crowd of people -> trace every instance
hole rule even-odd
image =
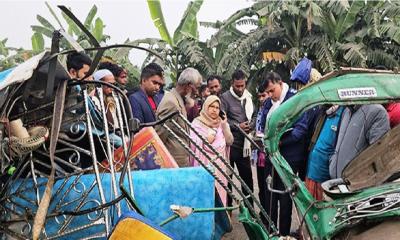
[[[179,75],[175,87],[168,91],[164,89],[165,84],[164,71],[157,63],[151,63],[144,67],[141,73],[139,89],[128,96],[134,117],[143,123],[153,122],[177,111],[190,122],[192,127],[237,170],[239,174],[252,192],[254,188],[252,169],[252,164],[256,167],[260,202],[278,228],[281,235],[290,235],[292,215],[292,201],[289,194],[276,194],[268,190],[266,180],[268,176],[272,176],[272,188],[285,191],[285,186],[269,160],[267,152],[253,149],[250,142],[243,133],[262,139],[267,121],[280,105],[296,94],[298,89],[308,84],[319,80],[321,73],[311,67],[311,60],[303,59],[293,72],[289,81],[284,81],[277,72],[265,72],[257,88],[258,103],[254,104],[252,95],[247,89],[247,77],[244,71],[239,69],[232,74],[229,89],[222,91],[222,77],[215,75],[209,76],[204,82],[201,74],[194,68],[186,68]],[[378,104],[341,106],[333,105],[326,105],[315,107],[305,112],[281,138],[279,147],[281,153],[296,174],[305,182],[308,189],[316,200],[323,200],[323,192],[321,183],[330,179],[340,178],[346,165],[365,149],[378,140],[387,132],[400,122],[400,106],[397,102],[382,106]],[[180,167],[198,166],[199,164],[164,127],[156,127],[157,133]],[[102,63],[93,75],[94,80],[115,84],[123,89],[127,82],[127,71],[115,63]],[[71,78],[80,79],[86,76],[91,64],[90,58],[80,53],[74,53],[68,57],[67,67]],[[175,116],[174,120],[191,138],[196,144],[201,146],[204,151],[199,151],[191,144],[195,155],[207,165],[209,157],[216,158],[215,153],[203,145],[203,141],[188,126],[185,121]],[[107,86],[103,86],[104,103],[109,123],[116,124],[114,103],[108,97],[113,92]],[[217,191],[224,205],[232,205],[232,201],[221,186],[216,184]],[[166,125],[170,127],[181,140],[189,145],[189,139],[179,131],[175,131],[171,123],[167,121]],[[90,95],[96,107],[100,106],[98,94],[93,91]],[[215,172],[224,183],[228,183],[220,171]],[[221,161],[217,162],[222,170],[226,170]],[[246,191],[242,186],[242,190],[246,195]],[[209,156],[204,156],[205,151]]]

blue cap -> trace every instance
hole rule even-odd
[[[306,84],[308,83],[312,66],[312,61],[305,57],[298,63],[298,64],[294,70],[290,78],[291,81],[296,81],[300,82],[305,85]]]

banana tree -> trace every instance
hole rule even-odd
[[[140,78],[140,69],[130,61],[129,56],[129,48],[117,48],[115,49],[110,49],[105,52],[106,59],[107,57],[107,61],[109,61],[117,63],[123,67],[128,73],[128,82],[126,86],[126,89],[130,90],[135,88],[135,87],[139,86]],[[128,39],[123,43],[128,44],[132,42]],[[130,45],[134,45],[136,44],[132,44]]]
[[[389,68],[398,67],[400,34],[399,21],[400,4],[396,1],[389,2],[377,1],[370,2],[358,1],[319,1],[306,0],[302,1],[293,1],[263,2],[255,3],[265,5],[257,13],[259,17],[271,32],[276,32],[278,37],[273,40],[269,39],[262,47],[263,51],[272,50],[284,53],[287,67],[292,68],[299,59],[305,55],[315,60],[315,65],[323,72],[328,72],[340,66],[365,67],[373,67],[377,65],[384,65]],[[262,24],[257,28],[262,28]]]
[[[210,27],[218,30],[207,42],[207,47],[212,49],[214,53],[213,58],[213,62],[216,73],[222,76],[226,80],[230,79],[231,75],[237,68],[241,68],[251,76],[250,83],[254,82],[253,76],[265,66],[259,59],[263,51],[268,48],[275,48],[283,41],[278,41],[277,36],[280,36],[282,30],[278,28],[273,29],[269,26],[263,13],[274,4],[266,2],[257,2],[250,7],[239,10],[223,21],[218,21],[214,23],[210,22],[201,22],[200,24],[205,27]],[[247,33],[242,32],[239,27],[243,25],[249,25],[255,28]],[[227,80],[223,84],[225,88],[229,85]]]
[[[57,15],[47,1],[45,4],[51,14],[58,25],[56,28],[50,21],[43,17],[39,15],[35,16],[40,24],[38,25],[32,25],[31,28],[34,32],[32,38],[32,48],[36,51],[40,51],[44,49],[44,43],[43,38],[46,37],[50,39],[52,38],[52,33],[57,29],[62,29],[75,39],[76,39],[83,48],[87,48],[91,46],[86,36],[79,28],[66,14],[62,12],[62,16],[65,23],[63,24],[61,20]],[[110,37],[104,33],[105,26],[102,19],[100,17],[96,17],[97,11],[96,5],[93,5],[85,18],[84,25],[93,35],[100,43],[105,43]],[[64,39],[62,39],[60,45],[60,49],[69,49],[71,48],[68,42]]]
[[[44,2],[59,27],[55,27],[50,21],[39,15],[35,16],[41,25],[32,25],[31,27],[34,32],[32,38],[32,47],[34,52],[39,52],[44,50],[44,37],[50,38],[51,40],[53,31],[57,29],[62,29],[75,39],[76,39],[80,46],[84,48],[92,47],[85,33],[62,11],[62,17],[66,25],[62,23],[62,19],[59,18],[48,2]],[[118,49],[106,50],[105,56],[111,57],[111,61],[115,61],[128,71],[128,79],[129,79],[127,88],[130,89],[138,85],[140,73],[138,68],[130,62],[128,53],[124,54],[114,54],[118,52]],[[96,17],[97,11],[97,6],[93,5],[89,11],[84,21],[84,25],[93,35],[99,43],[105,43],[111,37],[103,33],[105,26],[102,19],[100,17]],[[65,39],[61,39],[60,48],[64,50],[72,48]],[[127,48],[121,48],[123,52]],[[93,55],[94,53],[88,53]]]
[[[329,47],[331,59],[337,66],[368,67],[374,67],[378,65],[383,65],[390,69],[398,66],[399,55],[390,50],[399,46],[399,31],[397,14],[399,10],[400,6],[398,2],[373,2],[351,1],[342,1],[342,4],[348,2],[344,5],[326,4],[322,6],[323,14],[320,22],[316,22],[317,27],[323,30],[319,33],[313,34],[314,38],[310,43],[311,48],[316,50],[321,49],[322,45]],[[328,56],[320,55],[318,58],[320,62],[325,62]]]
[[[269,38],[267,28],[261,28],[256,31],[246,34],[240,31],[236,26],[247,24],[259,25],[260,20],[252,18],[257,15],[257,11],[265,6],[261,3],[256,3],[252,7],[238,11],[225,21],[213,23],[207,22],[200,22],[200,26],[216,28],[219,31],[206,42],[202,42],[198,40],[198,24],[196,19],[196,15],[200,8],[202,1],[194,1],[189,4],[181,21],[172,38],[166,26],[159,1],[148,0],[151,15],[155,25],[159,31],[161,37],[166,46],[157,41],[156,48],[165,55],[167,68],[172,70],[172,78],[174,79],[179,71],[188,66],[192,66],[198,68],[204,75],[219,74],[227,80],[236,68],[241,67],[248,72],[255,61],[260,55],[259,48],[262,42]]]
[[[207,74],[213,70],[210,64],[203,64],[208,62],[207,56],[202,53],[201,44],[199,40],[197,14],[202,6],[203,0],[196,0],[189,3],[177,28],[176,28],[172,38],[167,28],[162,11],[160,0],[149,0],[147,1],[152,20],[160,34],[161,39],[147,39],[131,42],[137,44],[147,44],[149,47],[158,52],[164,57],[163,62],[169,74],[169,78],[174,82],[182,69],[188,66],[198,67],[202,72]],[[145,61],[145,63],[155,60],[150,56]]]

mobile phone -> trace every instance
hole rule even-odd
[[[224,111],[220,110],[219,115],[223,121],[224,119],[225,121],[225,117],[226,115]]]

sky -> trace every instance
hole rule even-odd
[[[49,3],[61,20],[61,13],[56,5],[64,5],[71,8],[72,12],[83,22],[94,3],[97,7],[98,11],[96,16],[101,17],[105,25],[104,33],[112,37],[106,44],[122,43],[128,38],[132,40],[144,38],[159,38],[159,34],[151,19],[146,0],[126,0],[78,1],[74,0],[66,1],[54,1],[48,0]],[[36,18],[37,13],[38,14],[50,21],[54,26],[58,25],[47,8],[44,1],[30,0],[0,0],[1,11],[0,18],[0,39],[8,38],[7,46],[20,47],[31,49],[31,38],[32,34],[31,25],[40,25]],[[198,21],[209,21],[224,20],[238,10],[244,8],[251,6],[253,2],[250,0],[204,0],[203,4],[197,16]],[[189,2],[188,0],[161,0],[161,4],[164,17],[171,36],[178,25]],[[216,31],[203,27],[199,27],[200,40],[206,40]],[[130,55],[135,64],[139,64],[146,54],[137,52],[139,50],[132,50]],[[45,47],[50,47],[50,43],[48,40]]]

